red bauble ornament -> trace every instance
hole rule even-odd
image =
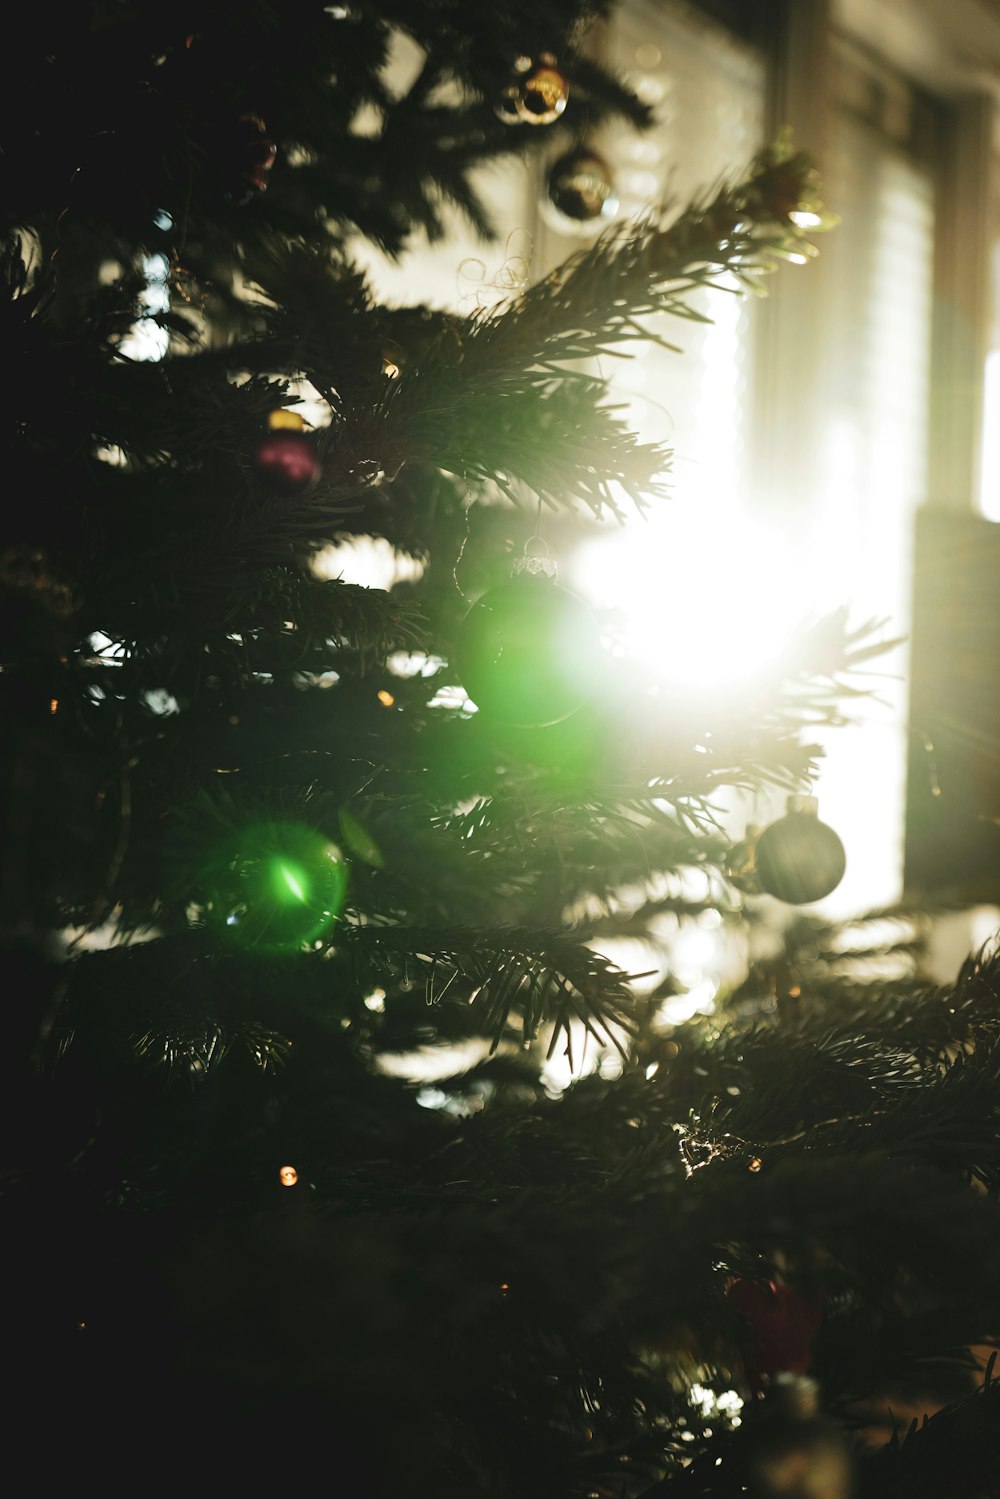
[[[270,431],[260,442],[255,453],[255,464],[258,471],[272,488],[288,495],[302,495],[313,489],[318,482],[321,471],[319,461],[308,436],[304,433],[291,430]]]
[[[268,177],[277,155],[277,144],[267,136],[267,128],[262,118],[254,114],[246,114],[238,120],[235,160],[241,186],[237,195],[241,203],[247,202],[254,192],[264,192],[268,185]]]
[[[812,1365],[812,1344],[822,1317],[821,1302],[807,1300],[793,1286],[734,1279],[727,1288],[727,1297],[748,1322],[753,1334],[752,1345],[744,1351],[744,1367],[748,1382],[756,1395],[763,1390],[769,1378],[778,1373],[805,1374]]]

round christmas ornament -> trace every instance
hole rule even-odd
[[[834,830],[819,820],[817,799],[811,796],[792,796],[788,798],[786,816],[769,825],[757,838],[755,854],[756,875],[761,890],[787,903],[796,905],[814,902],[830,894],[840,882],[846,870],[846,855],[842,842]]]
[[[614,216],[618,206],[611,171],[603,157],[586,147],[579,147],[558,158],[551,166],[547,180],[547,196],[549,204],[572,226],[591,226]]]
[[[250,825],[216,852],[202,878],[206,910],[211,921],[235,946],[259,952],[293,952],[320,938],[342,909],[346,892],[347,868],[339,849],[319,831],[291,821],[272,821]]]
[[[256,469],[274,490],[291,495],[307,494],[318,482],[321,470],[319,462],[311,441],[304,429],[305,424],[301,416],[285,408],[271,413],[268,419],[268,432],[258,445],[254,456]]]
[[[542,53],[515,83],[513,101],[516,119],[531,125],[543,126],[553,124],[565,111],[569,97],[569,82],[556,65],[556,59],[552,54]]]
[[[743,1363],[748,1382],[755,1393],[759,1393],[770,1378],[779,1373],[805,1374],[812,1364],[812,1346],[822,1318],[822,1306],[818,1302],[806,1300],[793,1286],[768,1282],[765,1286],[755,1281],[736,1278],[727,1285],[726,1297],[748,1322],[751,1335],[743,1354]]]
[[[457,663],[461,682],[474,704],[486,714],[511,727],[543,727],[559,723],[577,711],[592,693],[596,661],[602,648],[597,623],[581,600],[555,582],[555,565],[547,558],[526,556],[518,563],[511,581],[485,592],[462,621]]]
[[[752,1499],[850,1499],[854,1492],[853,1467],[848,1440],[838,1424],[821,1412],[817,1381],[801,1375],[778,1374],[770,1385],[763,1401],[751,1408],[734,1451],[749,1481]]]

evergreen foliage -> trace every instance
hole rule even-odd
[[[635,439],[595,363],[692,316],[691,292],[735,279],[749,292],[786,256],[813,253],[792,211],[819,208],[812,164],[781,142],[696,201],[611,231],[496,310],[469,316],[379,305],[351,257],[356,235],[398,254],[417,230],[440,236],[444,204],[489,227],[469,172],[540,142],[494,108],[519,56],[551,51],[570,80],[573,129],[616,113],[642,127],[648,109],[587,50],[587,26],[605,4],[514,0],[476,10],[456,0],[155,7],[93,0],[59,16],[22,6],[6,24],[12,69],[0,154],[8,508],[0,564],[0,696],[3,710],[4,1226],[9,1258],[8,1362],[23,1439],[36,1443],[39,1485],[89,1473],[110,1493],[150,1489],[168,1467],[187,1484],[323,1481],[334,1493],[614,1499],[744,1493],[746,1441],[730,1392],[754,1403],[754,1335],[732,1285],[781,1281],[816,1318],[807,1356],[831,1413],[871,1434],[889,1405],[938,1413],[858,1463],[858,1495],[997,1494],[997,1396],[979,1354],[998,1333],[997,1187],[1000,1182],[1000,954],[980,952],[945,990],[922,981],[912,912],[881,913],[853,937],[804,914],[713,1015],[667,1027],[658,1016],[672,976],[651,995],[599,951],[602,936],[641,936],[654,952],[663,922],[755,920],[731,882],[714,799],[724,787],[803,789],[817,761],[812,731],[839,718],[876,650],[875,628],[835,616],[805,623],[769,681],[677,711],[652,701],[629,664],[593,661],[593,697],[570,721],[542,729],[505,727],[445,696],[469,599],[504,578],[540,515],[641,525],[645,509],[665,502],[669,453]],[[270,415],[307,397],[325,414],[310,434],[321,476],[313,488],[279,495],[253,460]],[[424,565],[420,579],[385,592],[315,575],[316,550],[355,537],[378,537]],[[558,1095],[543,1083],[545,1055],[578,1054],[584,1036],[611,1060]],[[402,96],[388,89],[385,63],[397,32],[422,48],[424,65]],[[246,185],[256,118],[279,149],[264,192]],[[866,935],[904,976],[875,984],[856,975]],[[163,358],[134,357],[136,324],[162,332]],[[432,1081],[407,1079],[413,1052],[436,1061]],[[291,916],[270,922],[274,878]]]

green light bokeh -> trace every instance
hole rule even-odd
[[[297,951],[320,940],[342,910],[347,890],[347,866],[338,848],[319,831],[288,820],[252,824],[220,848],[205,871],[206,909],[212,921],[232,944],[249,951],[280,953]]]
[[[583,602],[545,576],[525,574],[487,592],[475,603],[464,620],[459,645],[458,667],[463,686],[477,707],[501,723],[517,727],[543,727],[556,724],[576,713],[594,691],[595,674],[602,651],[598,626]]]

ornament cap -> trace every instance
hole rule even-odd
[[[559,568],[554,559],[549,557],[549,549],[539,552],[529,552],[529,547],[537,545],[538,537],[532,541],[525,541],[525,553],[514,560],[514,564],[510,571],[510,577],[550,577],[554,584],[559,575]],[[543,541],[540,546],[546,546]]]
[[[269,413],[267,420],[268,429],[273,431],[282,430],[301,432],[305,430],[305,422],[301,414],[287,408],[278,408]]]
[[[802,814],[818,817],[818,798],[810,794],[794,794],[787,797],[786,810],[788,814]]]
[[[514,560],[511,577],[532,576],[542,575],[555,581],[558,576],[558,565],[549,555],[547,543],[540,537],[535,536],[525,542],[522,556]]]

